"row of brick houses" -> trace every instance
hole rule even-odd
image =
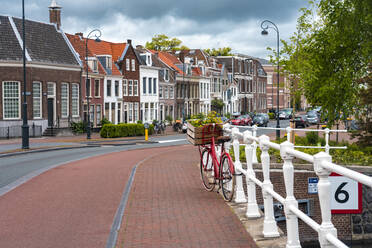
[[[61,7],[53,0],[49,8],[50,23],[42,23],[26,19],[26,51],[28,120],[30,124],[37,124],[45,128],[49,126],[58,127],[68,127],[72,121],[86,121],[89,113],[93,128],[99,126],[104,117],[113,123],[151,122],[156,119],[162,121],[167,118],[180,119],[194,114],[210,112],[213,99],[221,99],[224,103],[223,113],[267,112],[266,93],[267,75],[261,64],[259,59],[245,55],[223,56],[211,57],[200,49],[194,49],[170,52],[149,50],[140,46],[134,47],[131,40],[121,43],[115,43],[106,41],[96,42],[92,39],[87,40],[82,33],[66,34],[61,28]],[[20,19],[8,16],[0,16],[0,44],[2,48],[0,52],[0,127],[21,125],[22,121],[21,105],[23,100],[22,39],[22,24]],[[88,109],[88,98],[90,105]]]

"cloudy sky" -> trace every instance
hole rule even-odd
[[[232,48],[234,53],[242,53],[263,58],[267,58],[270,52],[265,49],[270,46],[276,49],[276,34],[275,30],[269,30],[269,36],[262,36],[260,25],[263,20],[268,19],[275,23],[279,29],[281,39],[287,39],[296,30],[296,21],[301,7],[307,7],[307,0],[180,0],[56,0],[57,4],[62,6],[62,29],[68,33],[82,32],[86,35],[91,29],[99,28],[102,32],[102,39],[114,42],[124,42],[130,38],[135,45],[144,44],[157,34],[165,34],[171,37],[176,37],[183,41],[183,44],[191,48],[214,48],[228,46]],[[25,15],[27,19],[44,22],[49,22],[48,7],[53,0],[25,0]],[[22,0],[1,0],[0,14],[22,17]]]

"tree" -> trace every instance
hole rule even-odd
[[[289,42],[282,41],[283,45],[281,61],[283,69],[295,77],[303,89],[308,102],[314,106],[320,105],[330,124],[339,119],[341,111],[344,118],[356,114],[355,110],[364,106],[358,104],[361,88],[358,81],[367,75],[368,64],[372,62],[372,6],[369,1],[361,0],[324,0],[317,2],[309,1],[311,7],[301,9],[302,15],[298,20],[296,33],[291,37]]]
[[[153,37],[151,42],[146,42],[146,44],[145,46],[147,49],[161,51],[180,50],[188,50],[189,48],[183,45],[181,46],[182,41],[177,38],[170,38],[164,34],[158,34]]]
[[[219,48],[215,49],[215,48],[210,49],[208,48],[209,49],[205,49],[203,50],[211,56],[232,56],[233,54],[231,52],[232,49],[229,47],[222,47],[224,48]]]
[[[211,106],[212,110],[213,110],[221,114],[223,108],[225,104],[224,103],[222,99],[213,99],[211,102]]]

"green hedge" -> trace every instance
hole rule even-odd
[[[110,124],[106,124],[101,128],[100,135],[103,138],[112,138],[121,137],[140,136],[144,136],[145,134],[145,129],[143,124],[135,124],[130,123],[128,124],[116,124],[118,125]],[[149,129],[149,134],[151,135],[154,131],[154,126],[150,124]]]

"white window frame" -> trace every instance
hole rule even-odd
[[[69,114],[69,84],[64,82],[65,83],[61,83],[61,115],[62,118],[68,118]],[[63,93],[63,87],[66,87],[66,94],[68,94],[64,96]],[[63,112],[64,104],[66,104],[66,113],[64,114]]]
[[[34,81],[32,84],[32,88],[33,104],[33,119],[42,119],[42,83],[38,81]],[[39,101],[39,107],[38,109],[39,113],[38,117],[36,114],[35,116],[35,101]],[[35,85],[38,84],[39,86],[39,97],[35,96],[34,85]]]
[[[164,69],[164,81],[168,82],[169,80],[169,69],[165,68]]]
[[[126,61],[126,71],[130,71],[130,59],[127,58]]]
[[[101,84],[100,79],[95,79],[94,82],[94,93],[95,91],[94,97],[98,98],[101,96],[100,92],[101,94],[100,89],[100,82]],[[98,80],[98,93],[97,95],[96,88],[96,83]]]
[[[128,121],[129,123],[133,123],[133,103],[129,103],[128,109],[129,107],[128,112]]]
[[[138,80],[134,80],[133,85],[133,94],[134,96],[138,96]]]
[[[115,97],[119,97],[120,93],[119,94],[120,89],[120,85],[119,80],[115,80],[114,83],[114,93]]]
[[[170,99],[174,99],[174,88],[175,87],[171,86],[169,88],[169,97]]]
[[[131,62],[131,66],[132,68],[131,67],[132,71],[135,71],[135,59],[132,59]]]
[[[154,96],[155,95],[157,94],[157,78],[153,78],[153,92],[152,90]]]
[[[163,98],[163,86],[159,85],[159,98]]]
[[[20,82],[18,81],[3,81],[2,84],[2,95],[3,103],[2,101],[3,109],[3,119],[6,120],[11,120],[20,119],[21,117],[21,95]],[[16,83],[18,88],[18,97],[7,97],[10,98],[14,99],[17,98],[18,100],[18,116],[16,117],[11,117],[9,118],[5,117],[5,94],[4,96],[5,88],[5,84],[7,83]]]
[[[133,96],[133,80],[128,80],[128,96]]]
[[[99,125],[101,123],[102,119],[101,116],[102,118],[102,106],[101,104],[97,104],[96,107],[96,125]]]
[[[128,94],[128,90],[127,79],[124,79],[123,82],[123,96],[127,96]]]
[[[168,88],[166,85],[164,88],[164,99],[168,99],[169,97],[168,92]]]
[[[106,82],[106,95],[107,97],[111,97],[112,95],[112,81],[111,79],[107,79]],[[110,84],[110,86],[108,89],[108,85]]]
[[[136,122],[140,119],[138,119],[139,108],[139,104],[140,103],[136,102],[134,104],[134,122]]]
[[[79,111],[79,84],[75,83],[74,82],[71,86],[71,96],[72,106],[71,104],[72,117],[78,117],[80,116]],[[74,110],[74,104],[76,104],[76,108],[77,112],[75,115]],[[75,96],[74,94],[74,88],[75,86],[77,91],[76,94]]]

